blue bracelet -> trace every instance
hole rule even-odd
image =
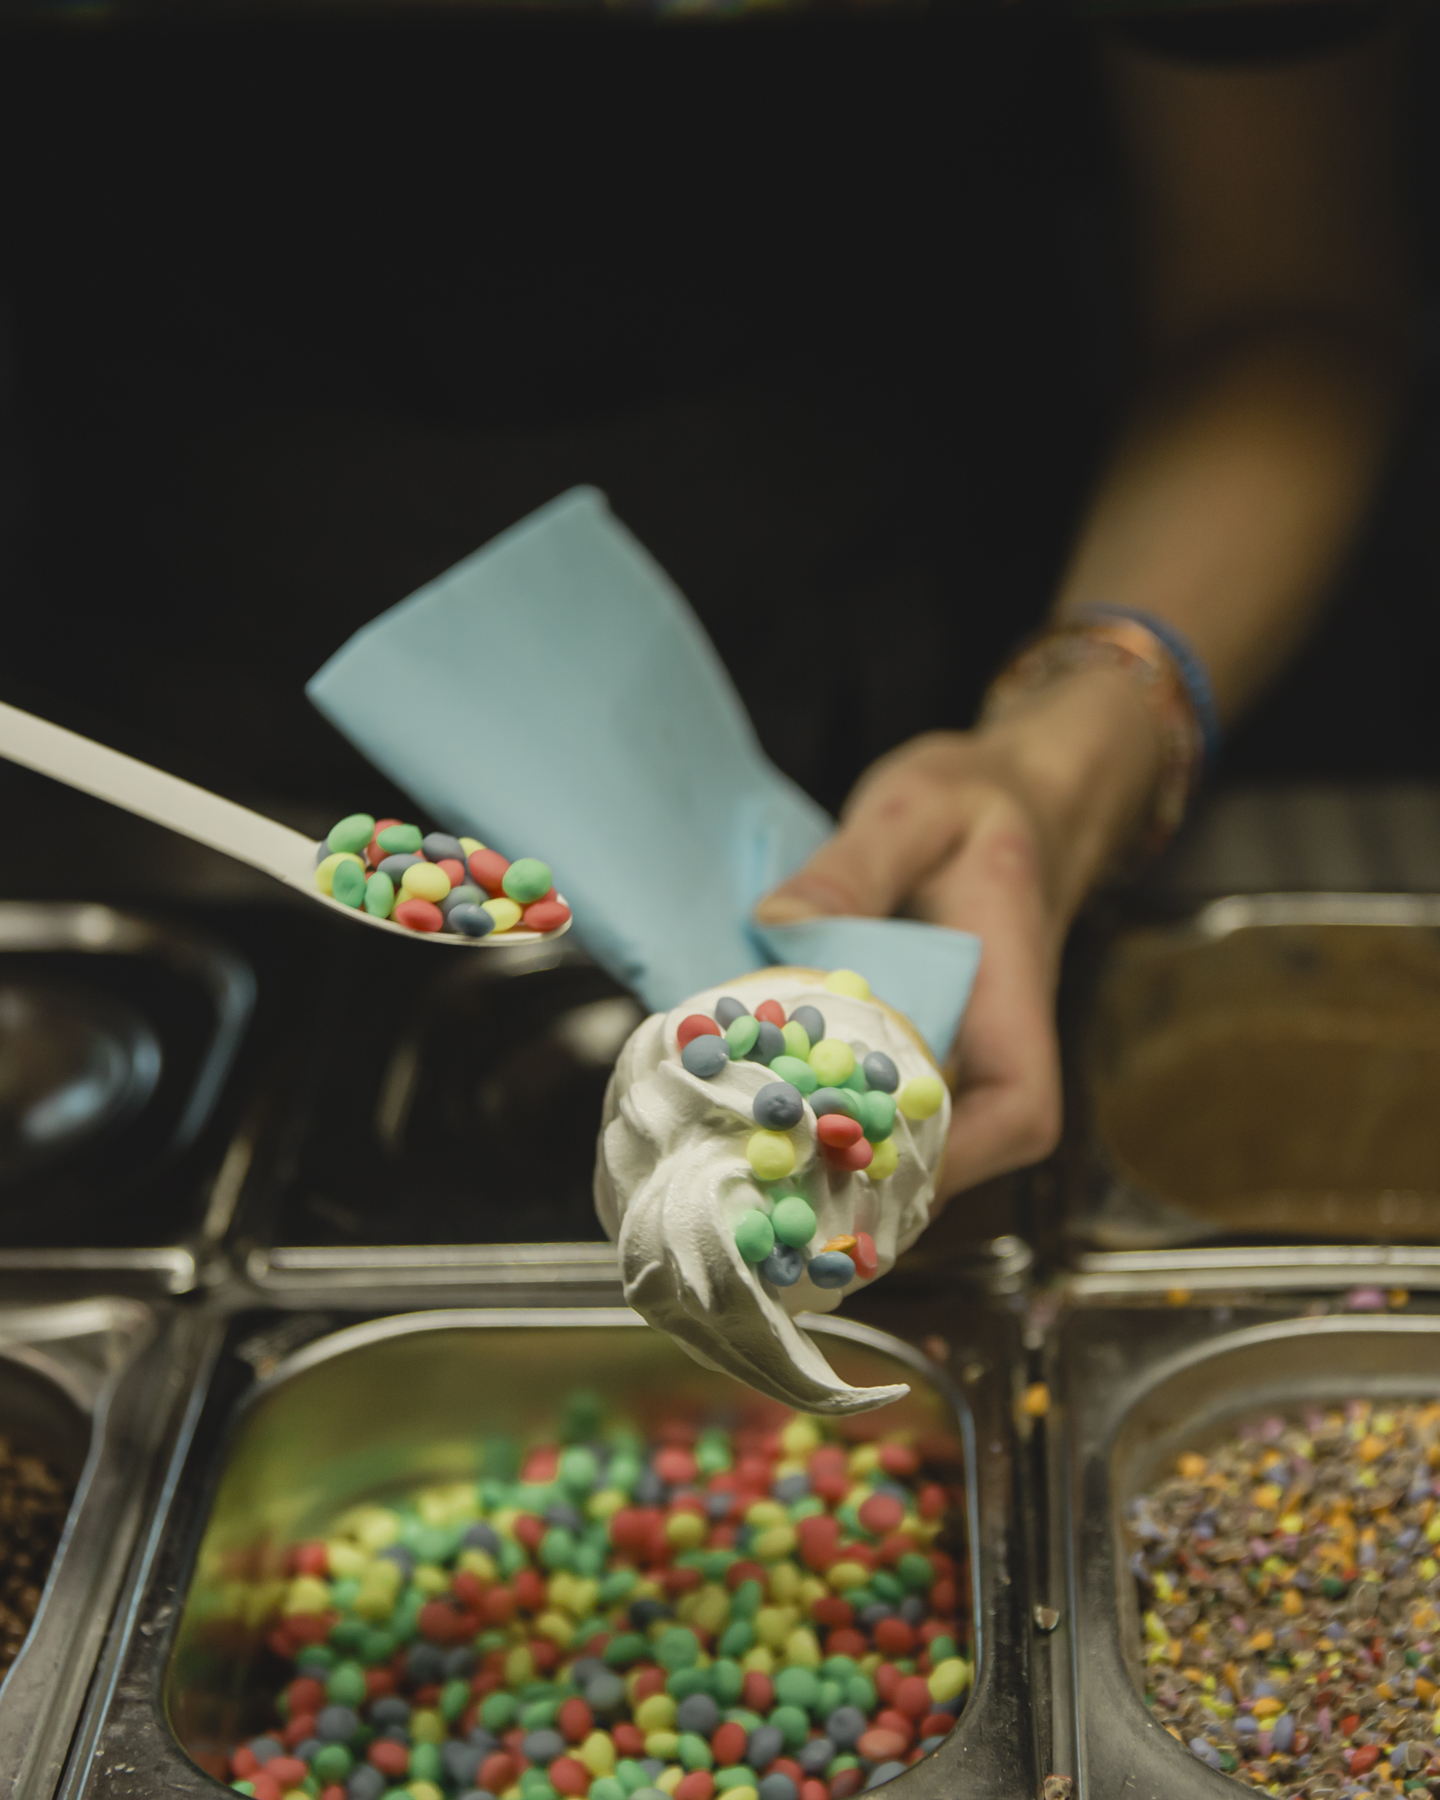
[[[1206,765],[1212,765],[1221,747],[1222,732],[1212,685],[1204,663],[1182,633],[1165,620],[1142,610],[1112,604],[1091,604],[1076,609],[1071,617],[1102,619],[1108,616],[1128,619],[1143,626],[1162,642],[1170,655],[1194,713],[1200,732]]]

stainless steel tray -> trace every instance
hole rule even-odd
[[[1185,1448],[1205,1448],[1254,1411],[1358,1397],[1433,1398],[1440,1387],[1440,1316],[1307,1317],[1280,1302],[1237,1309],[1193,1306],[1075,1306],[1063,1319],[1048,1352],[1056,1404],[1050,1420],[1050,1449],[1059,1492],[1052,1519],[1056,1549],[1067,1570],[1066,1629],[1052,1638],[1051,1671],[1057,1697],[1057,1757],[1078,1776],[1077,1794],[1088,1800],[1218,1800],[1241,1791],[1236,1783],[1208,1769],[1157,1725],[1141,1698],[1136,1653],[1139,1625],[1122,1528],[1123,1509]]]
[[[1440,1244],[1440,1118],[1432,1099],[1440,1080],[1440,897],[1312,894],[1239,897],[1216,901],[1183,925],[1124,933],[1106,949],[1072,1049],[1066,1228],[1070,1240],[1096,1252],[1143,1251],[1222,1240]]]
[[[53,1793],[149,1498],[148,1483],[168,1414],[189,1374],[184,1347],[187,1332],[146,1304],[121,1297],[48,1304],[0,1306],[0,1431],[19,1447],[39,1452],[76,1482],[74,1498],[29,1637],[0,1688],[0,1796],[41,1800]]]
[[[733,1405],[746,1391],[695,1364],[622,1306],[514,1308],[504,1287],[473,1296],[481,1305],[411,1314],[267,1310],[234,1320],[188,1441],[177,1454],[166,1498],[132,1578],[128,1630],[113,1644],[61,1790],[68,1800],[217,1795],[218,1749],[246,1724],[248,1651],[239,1632],[223,1654],[204,1623],[224,1549],[267,1532],[284,1538],[331,1505],[409,1474],[466,1470],[486,1423],[526,1422],[578,1382],[620,1399],[631,1414]],[[952,1300],[911,1301],[906,1331],[946,1331],[949,1375],[909,1345],[869,1327],[831,1318],[812,1322],[828,1353],[852,1380],[909,1379],[914,1391],[894,1416],[949,1423],[964,1443],[978,1649],[977,1686],[956,1730],[940,1752],[900,1778],[916,1800],[962,1791],[976,1800],[1030,1800],[1037,1788],[1036,1715],[1030,1693],[1030,1629],[1022,1571],[1024,1462],[1014,1429],[1018,1326],[1014,1313],[977,1305],[962,1317]]]

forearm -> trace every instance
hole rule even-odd
[[[1404,384],[1399,339],[1340,320],[1256,322],[1192,364],[1162,373],[1142,396],[1102,478],[1058,594],[1058,615],[1097,602],[1140,609],[1176,625],[1205,661],[1223,718],[1230,719],[1246,707],[1303,639],[1354,539],[1386,460]]]

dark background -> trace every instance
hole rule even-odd
[[[1090,33],[1073,22],[1020,11],[649,24],[575,17],[336,11],[335,15],[24,19],[0,26],[0,294],[7,348],[0,694],[247,800],[327,814],[388,804],[384,786],[306,705],[300,684],[356,627],[569,483],[593,480],[689,594],[718,643],[776,760],[832,808],[872,756],[923,727],[967,724],[988,673],[1040,614],[1129,374],[1120,212]],[[1298,668],[1231,745],[1221,777],[1440,774],[1432,695],[1440,585],[1440,432],[1427,388],[1373,529],[1323,631]],[[1411,167],[1420,218],[1434,217],[1433,103],[1417,105]],[[1410,68],[1421,102],[1435,93],[1436,31],[1424,24]]]

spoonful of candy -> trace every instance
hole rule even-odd
[[[374,927],[443,944],[494,947],[558,936],[570,928],[570,909],[554,890],[548,866],[536,858],[507,859],[473,839],[430,833],[402,821],[355,813],[340,821],[320,844],[274,820],[26,712],[0,703],[0,756],[157,823],[256,868],[320,903]]]

